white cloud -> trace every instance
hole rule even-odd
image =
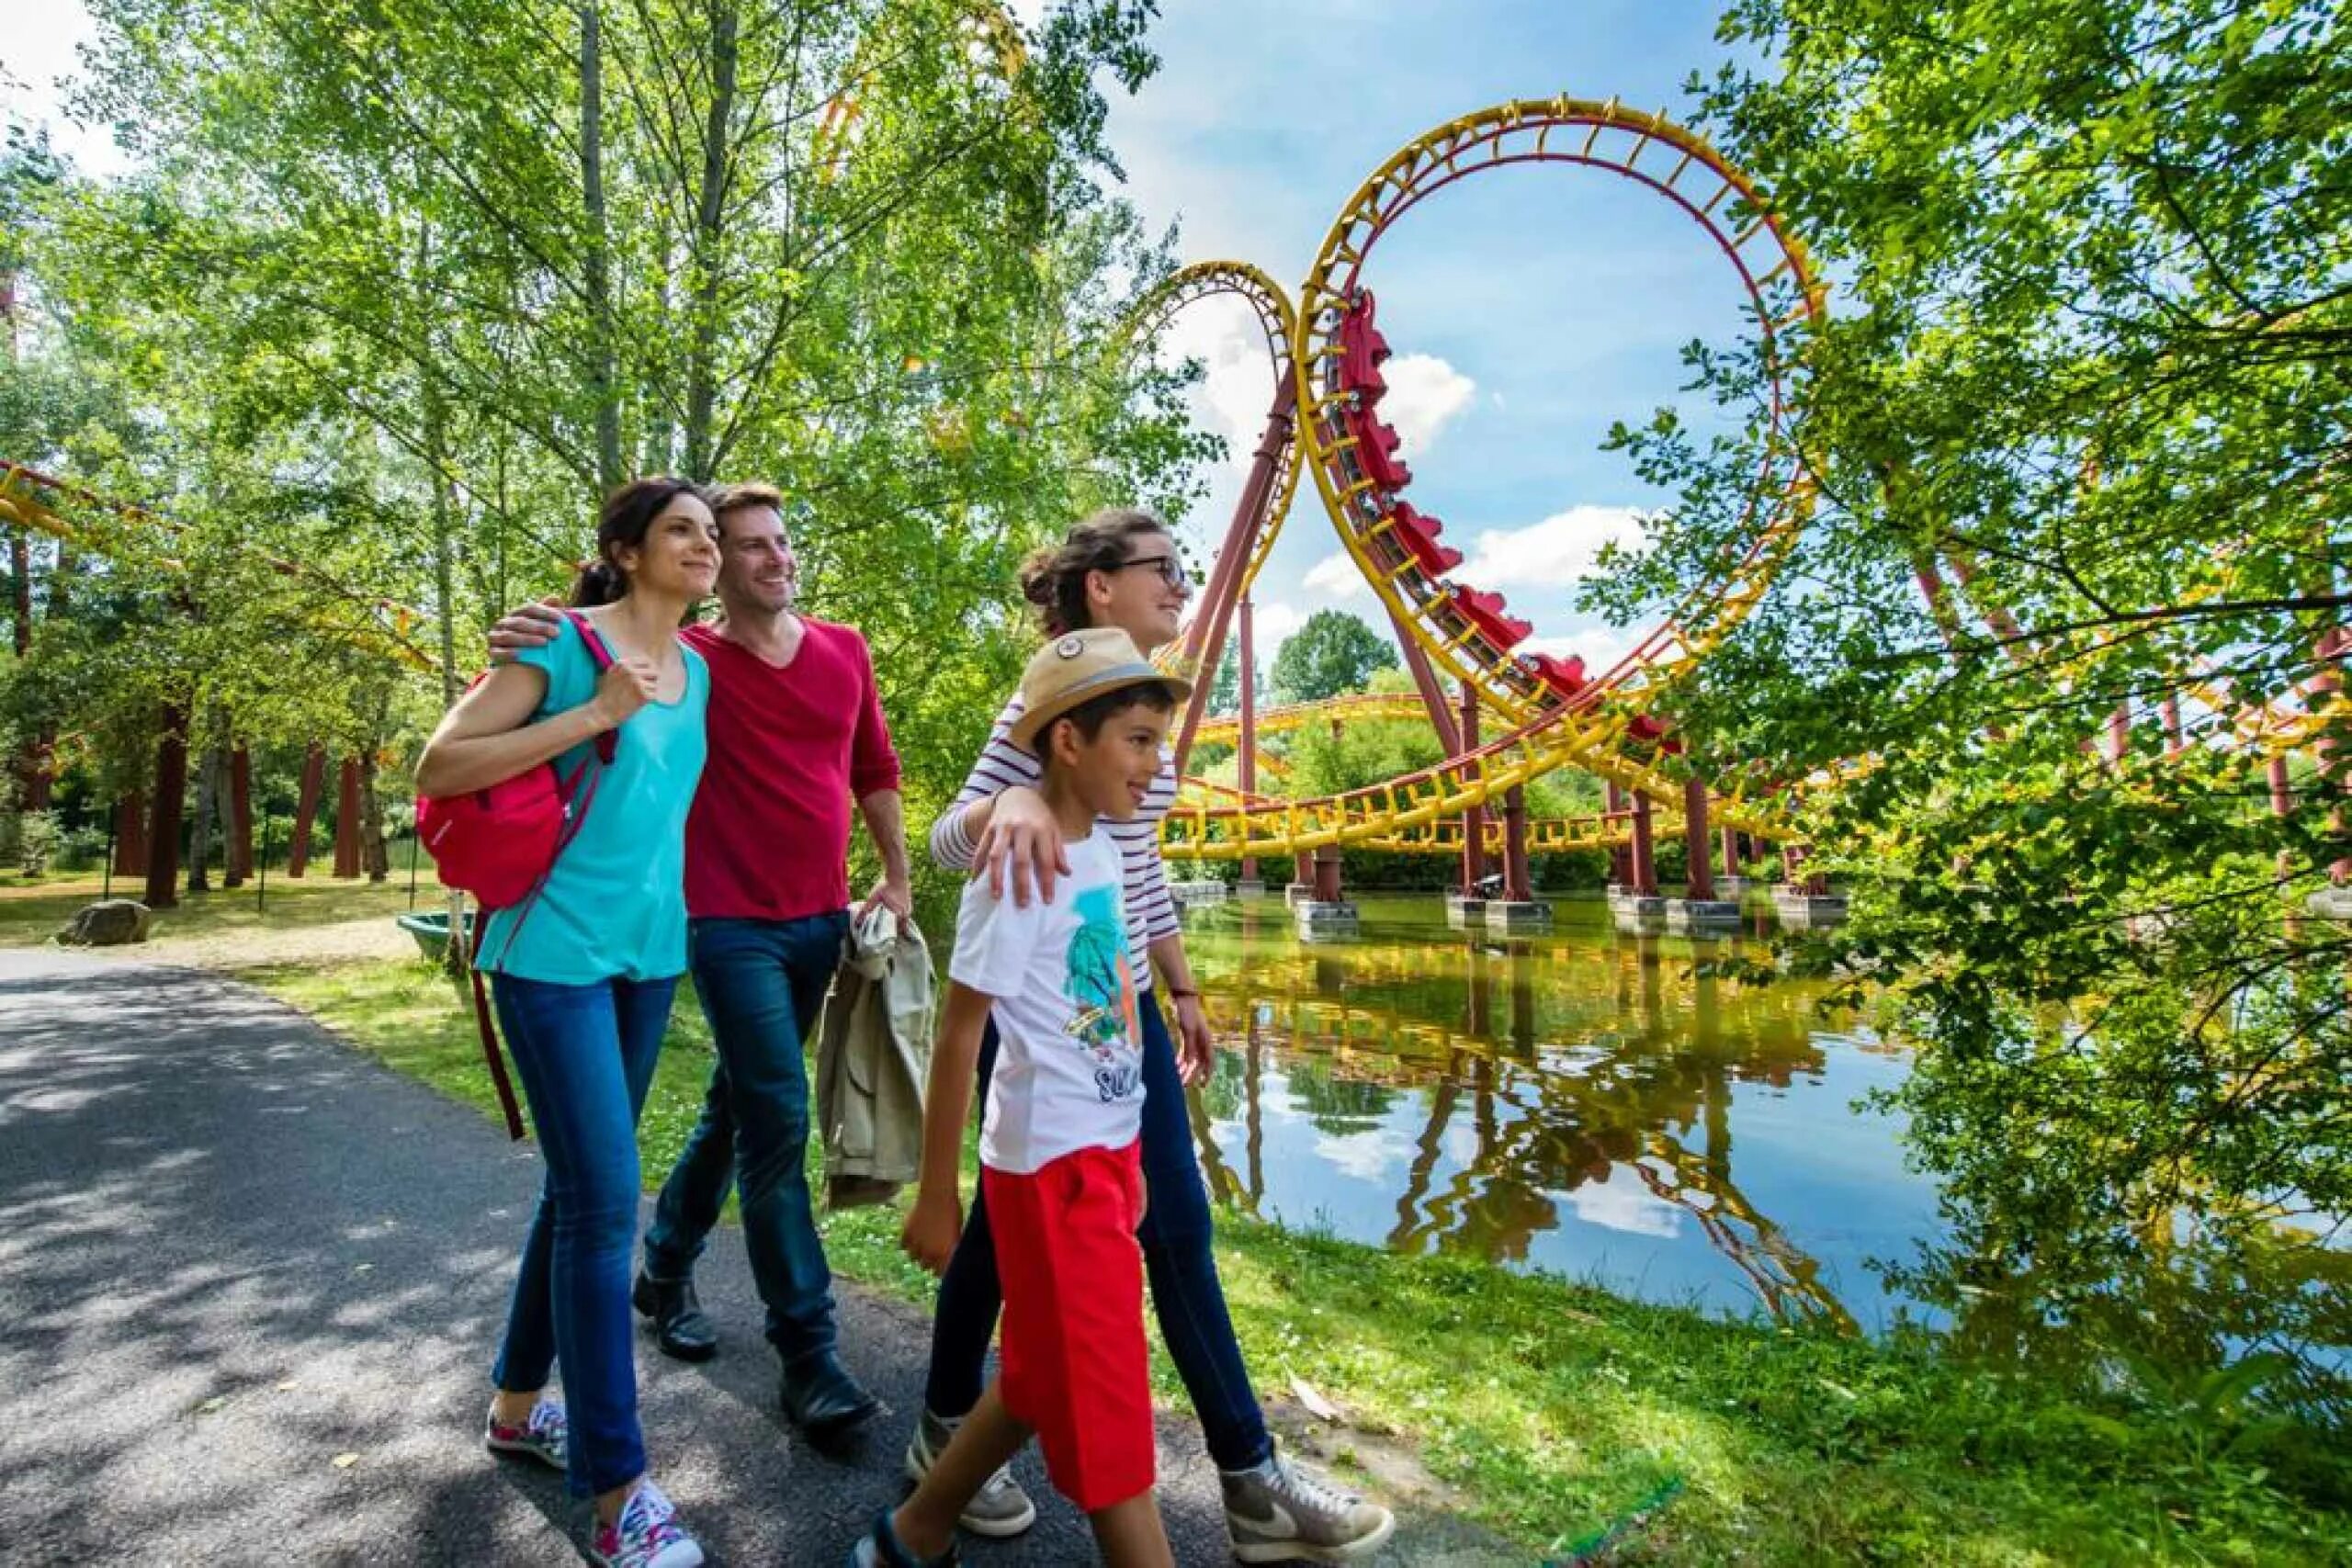
[[[1475,381],[1438,356],[1419,353],[1395,355],[1382,368],[1388,389],[1379,406],[1380,416],[1396,431],[1401,442],[1401,453],[1408,461],[1430,446],[1447,423],[1469,405],[1476,389]]]
[[[1276,374],[1254,312],[1237,299],[1215,299],[1190,307],[1171,320],[1154,346],[1159,364],[1173,367],[1193,358],[1203,362],[1204,377],[1188,393],[1195,419],[1227,441],[1228,468],[1246,475],[1265,426]]]
[[[1453,574],[1458,580],[1485,587],[1571,587],[1589,574],[1603,545],[1612,540],[1630,545],[1640,541],[1644,515],[1634,507],[1576,505],[1529,526],[1514,530],[1482,530],[1475,538],[1466,564]]]
[[[1370,589],[1354,559],[1344,551],[1337,552],[1318,562],[1305,574],[1304,582],[1307,589],[1339,601],[1368,596]]]
[[[62,82],[81,73],[76,47],[95,41],[97,27],[80,0],[56,5],[8,5],[6,58],[0,60],[0,119],[13,116],[49,130],[54,148],[70,158],[80,174],[103,178],[119,175],[130,164],[106,129],[79,127],[65,116]]]
[[[1270,669],[1272,660],[1281,644],[1303,626],[1306,615],[1295,606],[1281,601],[1258,600],[1252,597],[1253,639],[1258,658],[1267,660]]]
[[[1568,1201],[1577,1218],[1587,1224],[1626,1234],[1664,1237],[1679,1235],[1682,1218],[1680,1211],[1650,1192],[1631,1167],[1612,1167],[1605,1182],[1586,1182],[1568,1194]]]

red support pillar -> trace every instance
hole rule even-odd
[[[1609,881],[1616,886],[1628,887],[1632,886],[1630,850],[1626,844],[1620,842],[1611,845],[1609,851],[1610,863]],[[1626,791],[1614,780],[1604,783],[1604,820],[1613,826],[1618,823],[1626,808]]]
[[[1186,634],[1182,649],[1198,683],[1185,705],[1175,746],[1175,761],[1180,775],[1187,764],[1193,739],[1205,710],[1229,617],[1236,606],[1240,581],[1276,486],[1278,460],[1291,439],[1297,399],[1297,379],[1294,369],[1283,372],[1266,424],[1221,551],[1204,592],[1202,604]]]
[[[2184,749],[2183,726],[2178,698],[2175,696],[2166,696],[2160,705],[2160,713],[2167,755],[2175,755]]]
[[[1463,893],[1475,896],[1480,881],[1487,874],[1484,836],[1487,814],[1481,805],[1466,808],[1463,817],[1464,842],[1462,859]],[[1480,714],[1476,685],[1467,680],[1462,682],[1459,729],[1463,751],[1475,750],[1479,744]]]
[[[1337,845],[1321,847],[1313,852],[1313,876],[1314,897],[1318,903],[1339,903],[1343,897],[1341,885],[1341,852]]]
[[[183,807],[187,779],[187,708],[175,702],[164,708],[148,836],[145,901],[151,908],[176,908]]]
[[[1741,874],[1742,861],[1739,852],[1739,833],[1735,829],[1727,827],[1721,829],[1719,836],[1724,877],[1736,877]]]
[[[1506,901],[1524,903],[1533,900],[1526,840],[1527,819],[1523,786],[1513,784],[1506,791],[1504,814],[1505,829],[1505,875],[1504,895]]]
[[[1256,788],[1253,612],[1250,595],[1245,592],[1239,601],[1238,627],[1238,782],[1245,796],[1254,795]],[[1243,858],[1238,874],[1242,881],[1255,884],[1261,872],[1255,856]]]
[[[146,813],[148,797],[143,790],[131,790],[119,798],[116,810],[114,874],[119,876],[144,875],[148,858]]]
[[[1630,886],[1635,894],[1645,897],[1655,896],[1657,891],[1655,875],[1654,848],[1651,805],[1647,795],[1639,792],[1633,792],[1633,833],[1629,871]]]
[[[223,886],[239,886],[253,876],[254,866],[250,750],[242,741],[232,749],[226,816],[227,840]]]
[[[299,786],[298,802],[290,837],[288,877],[298,880],[305,874],[318,806],[322,792],[326,757],[322,745],[314,742],[308,748]]]
[[[1705,781],[1695,774],[1685,781],[1684,793],[1686,866],[1686,897],[1692,901],[1712,901],[1715,895],[1708,852],[1708,823],[1709,803]]]
[[[337,879],[353,879],[361,875],[360,852],[360,763],[356,755],[345,758],[340,766],[333,874]]]

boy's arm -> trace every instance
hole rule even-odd
[[[944,1273],[962,1230],[959,1182],[964,1130],[968,1121],[981,1042],[993,998],[961,982],[951,982],[931,1064],[923,1121],[923,1140],[918,1196],[902,1227],[901,1247],[914,1261],[935,1274]]]

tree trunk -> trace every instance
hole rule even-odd
[[[180,837],[187,768],[187,734],[188,716],[185,704],[174,703],[164,708],[148,839],[145,901],[152,909],[176,907]]]
[[[319,802],[322,791],[326,757],[322,745],[314,742],[308,748],[300,783],[297,807],[289,843],[288,877],[298,880],[305,874]]]
[[[594,397],[599,493],[608,492],[621,482],[624,476],[605,196],[602,174],[601,39],[597,0],[583,0],[578,8],[580,22],[579,84],[581,101],[581,165],[582,202],[587,229],[584,285],[591,314],[589,386]]]
[[[114,874],[119,876],[144,875],[148,861],[147,797],[144,790],[130,790],[119,797],[116,807]]]
[[[339,785],[334,855],[334,876],[339,879],[356,879],[361,873],[360,852],[360,762],[356,755],[345,757],[339,769]]]
[[[380,799],[378,788],[378,767],[373,752],[362,754],[359,766],[361,867],[370,883],[384,883],[389,876],[389,863]]]
[[[225,762],[225,750],[217,747],[208,750],[198,764],[195,805],[188,854],[187,886],[188,893],[209,892],[212,829]]]
[[[736,88],[738,58],[737,17],[734,6],[721,1],[712,6],[711,63],[712,94],[703,142],[703,159],[694,237],[690,256],[695,315],[688,368],[684,462],[687,477],[707,482],[716,461],[710,433],[717,393],[717,360],[722,285],[729,124]]]
[[[438,618],[441,694],[445,712],[456,703],[462,690],[457,672],[455,574],[457,501],[447,472],[446,411],[436,389],[427,387],[426,437],[435,468],[433,501],[436,615]],[[447,891],[447,907],[448,939],[443,956],[444,970],[454,978],[461,978],[471,965],[463,894],[454,888]],[[502,563],[504,523],[500,520]],[[503,609],[503,584],[501,581],[499,604]]]
[[[238,887],[252,877],[254,868],[254,847],[250,752],[247,745],[240,741],[230,753],[226,816],[226,852],[223,887]]]

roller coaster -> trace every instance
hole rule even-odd
[[[1162,833],[1170,858],[1240,862],[1246,880],[1261,857],[1294,856],[1319,898],[1336,897],[1340,848],[1462,856],[1465,891],[1499,852],[1506,899],[1528,900],[1528,853],[1602,847],[1622,852],[1611,879],[1652,894],[1652,840],[1684,835],[1691,899],[1713,897],[1711,830],[1722,833],[1724,873],[1739,869],[1739,835],[1802,858],[1790,807],[1804,791],[1870,766],[1860,758],[1810,779],[1700,778],[1656,707],[1679,677],[1713,652],[1760,601],[1814,507],[1813,467],[1787,426],[1808,333],[1825,319],[1826,289],[1804,246],[1759,187],[1704,139],[1660,114],[1566,96],[1506,102],[1449,121],[1410,141],[1363,181],[1335,217],[1294,302],[1261,269],[1241,261],[1209,261],[1182,269],[1137,305],[1130,337],[1149,341],[1183,307],[1221,293],[1246,300],[1266,336],[1272,375],[1264,432],[1190,625],[1165,660],[1190,675],[1216,670],[1238,622],[1239,711],[1209,715],[1213,681],[1198,680],[1177,732],[1180,772],[1202,741],[1235,747],[1238,784],[1222,785],[1188,772]],[[1461,579],[1462,553],[1444,543],[1442,523],[1405,497],[1413,479],[1398,434],[1380,417],[1386,345],[1368,265],[1383,237],[1426,199],[1482,173],[1531,164],[1559,164],[1630,181],[1675,206],[1713,242],[1747,296],[1769,391],[1759,457],[1739,531],[1744,541],[1612,665],[1594,671],[1579,658],[1518,651],[1534,630],[1496,592]],[[1397,638],[1415,694],[1360,695],[1256,711],[1251,590],[1286,519],[1302,468]],[[1445,753],[1437,764],[1353,790],[1306,796],[1258,788],[1261,740],[1306,727],[1365,719],[1426,719]],[[2219,679],[2189,690],[2205,734],[2192,738],[2176,699],[2161,710],[2167,758],[2205,738],[2268,758],[2275,809],[2283,809],[2287,753],[2324,748],[2348,699],[2327,664],[2352,638],[2337,631],[2320,650],[2324,674],[2270,704],[2242,704]],[[1973,593],[1975,563],[1951,554],[1917,562],[1920,588],[1947,637],[1956,639],[1960,604],[1972,609],[2018,658],[2027,655],[2013,623]],[[1585,771],[1605,784],[1610,809],[1589,818],[1529,820],[1522,786],[1560,768]],[[2109,723],[2110,756],[2124,766],[2128,710]],[[1507,728],[1482,743],[1479,719],[1489,713]]]
[[[1681,831],[1702,842],[1709,829],[1786,838],[1785,812],[1744,776],[1702,786],[1667,762],[1679,747],[1651,709],[1674,675],[1713,649],[1758,602],[1811,507],[1807,468],[1781,428],[1801,356],[1783,343],[1819,318],[1825,296],[1805,250],[1754,186],[1704,140],[1662,116],[1566,96],[1510,102],[1450,121],[1408,143],[1362,185],[1334,220],[1295,305],[1263,271],[1241,261],[1210,261],[1182,269],[1136,309],[1133,336],[1148,341],[1183,307],[1219,294],[1248,303],[1266,336],[1272,378],[1264,433],[1193,621],[1167,660],[1190,672],[1215,669],[1237,619],[1244,670],[1238,714],[1208,716],[1209,682],[1199,682],[1178,731],[1179,769],[1204,739],[1238,748],[1238,787],[1221,787],[1189,773],[1162,833],[1170,856],[1254,863],[1260,856],[1333,856],[1340,847],[1463,855],[1467,884],[1491,852],[1506,865],[1506,897],[1526,898],[1526,854],[1636,841],[1642,863],[1652,833]],[[1714,242],[1749,297],[1771,375],[1770,438],[1747,505],[1747,546],[1611,667],[1594,672],[1579,659],[1515,651],[1534,631],[1498,593],[1460,580],[1461,553],[1442,543],[1442,523],[1404,498],[1412,478],[1396,432],[1379,417],[1388,355],[1366,265],[1383,236],[1425,199],[1476,174],[1526,164],[1560,164],[1628,178],[1676,205]],[[1255,713],[1250,591],[1286,518],[1303,468],[1397,637],[1417,695],[1355,697]],[[1258,791],[1259,740],[1304,726],[1367,717],[1426,719],[1446,754],[1436,765],[1351,792],[1303,797]],[[1587,818],[1527,821],[1520,795],[1526,783],[1566,766],[1590,773],[1611,786],[1611,811]],[[1505,722],[1505,734],[1482,744],[1477,730],[1487,712]],[[1506,809],[1501,825],[1483,819],[1490,802]]]

